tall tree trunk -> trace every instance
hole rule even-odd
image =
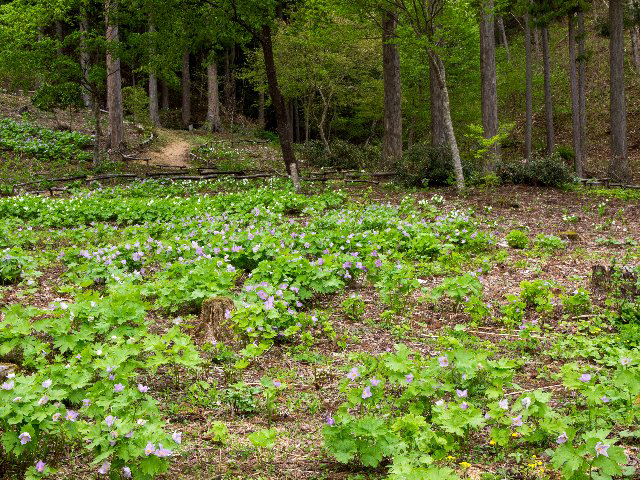
[[[540,49],[539,28],[535,25],[532,27],[533,43],[536,54],[540,54],[541,49]]]
[[[233,72],[235,61],[235,45],[225,49],[224,58],[224,104],[228,114],[235,110],[236,103],[235,92],[235,81]]]
[[[583,177],[583,172],[582,155],[580,137],[580,112],[579,89],[577,77],[576,49],[575,15],[572,11],[568,17],[569,64],[570,70],[570,78],[571,90],[573,146],[575,157],[575,172],[578,177]]]
[[[330,145],[327,136],[325,132],[325,126],[330,106],[330,98],[327,98],[323,91],[319,87],[318,91],[322,100],[323,105],[319,121],[318,122],[318,128],[319,134],[325,148],[325,151],[330,152]]]
[[[166,111],[167,110],[169,110],[170,106],[169,95],[170,97],[169,87],[167,82],[163,80],[161,81],[162,103],[162,109]]]
[[[189,50],[185,50],[183,53],[182,72],[182,76],[181,80],[182,86],[182,120],[185,127],[189,127],[191,120],[191,89],[190,66]]]
[[[434,70],[437,74],[437,85],[440,90],[440,95],[442,107],[443,118],[445,126],[446,137],[451,151],[457,191],[464,190],[465,184],[460,155],[451,117],[448,91],[446,81],[445,67],[437,53],[431,49],[429,50],[430,62],[430,68]]]
[[[526,78],[526,91],[525,95],[526,99],[525,139],[524,143],[525,145],[524,152],[526,161],[531,158],[532,148],[532,126],[533,122],[532,105],[532,57],[531,34],[530,15],[526,12],[525,17],[524,39],[525,47],[525,54],[526,70],[525,74]]]
[[[300,117],[298,100],[296,98],[293,102],[293,118],[295,129],[294,142],[299,143],[301,142],[301,138]]]
[[[624,74],[624,5],[623,0],[609,0],[610,47],[610,110],[611,132],[611,144],[612,154],[609,169],[609,176],[614,180],[626,183],[631,181],[632,176],[627,155],[626,126],[626,108]]]
[[[122,99],[122,86],[120,60],[114,53],[117,48],[118,40],[118,25],[115,18],[118,6],[117,0],[106,0],[105,5],[106,32],[107,50],[106,60],[107,72],[107,106],[109,113],[109,147],[114,151],[121,151],[124,140],[123,106]]]
[[[264,129],[266,124],[265,115],[265,93],[262,91],[258,91],[258,124],[259,128]]]
[[[83,102],[86,108],[91,108],[91,94],[87,87],[89,82],[90,56],[87,44],[87,38],[89,30],[89,21],[86,9],[82,8],[80,14],[80,62],[83,86],[82,87],[82,96]]]
[[[56,39],[59,42],[58,53],[60,55],[64,54],[62,45],[64,40],[63,25],[61,21],[56,19],[55,23]]]
[[[630,30],[632,51],[632,55],[634,64],[637,72],[640,73],[640,26],[636,25],[633,25]]]
[[[159,126],[160,124],[159,106],[158,89],[158,83],[154,67],[152,65],[149,72],[149,112],[151,123],[155,126]],[[155,34],[155,26],[152,20],[149,24],[149,32],[152,36],[151,42],[155,43],[154,32]],[[151,53],[152,58],[155,53],[155,48],[152,46]],[[153,62],[153,57],[151,61]]]
[[[431,143],[434,148],[443,147],[447,145],[446,128],[444,121],[444,117],[442,95],[442,91],[439,84],[437,69],[432,66],[432,63],[430,59],[429,72],[430,106],[431,134]]]
[[[481,101],[483,132],[485,139],[494,138],[498,133],[498,118],[495,39],[494,6],[493,0],[485,0],[481,4],[480,43],[481,87]],[[499,144],[496,142],[486,155],[484,162],[484,173],[494,172],[499,158]]]
[[[502,17],[501,16],[497,18],[497,22],[501,38],[502,43],[505,48],[505,52],[507,57],[507,61],[511,64],[511,58],[509,46],[505,28],[504,25],[504,21]]]
[[[96,127],[95,130],[94,148],[93,157],[93,166],[94,168],[98,167],[101,162],[101,142],[102,136],[100,104],[99,100],[94,90],[94,94],[92,100],[92,108]]]
[[[544,25],[541,29],[542,41],[542,48],[544,72],[544,89],[545,111],[546,141],[546,150],[549,155],[553,153],[555,149],[555,133],[554,128],[553,105],[552,94],[550,57],[549,46],[549,35],[548,26]]]
[[[212,132],[222,132],[222,127],[220,113],[219,88],[217,65],[215,60],[212,60],[207,67],[208,89],[208,99],[207,122]]]
[[[587,152],[586,131],[586,53],[586,34],[584,22],[584,11],[578,11],[578,25],[577,38],[578,54],[577,63],[578,85],[579,121],[579,137],[581,156],[581,162],[583,173],[586,165]]]
[[[399,165],[402,155],[402,101],[399,52],[397,46],[394,42],[396,38],[396,31],[398,20],[397,14],[392,12],[384,12],[382,17],[383,33],[383,69],[384,91],[384,123],[382,157],[383,166],[392,168]]]
[[[271,29],[269,25],[263,25],[259,39],[262,46],[270,97],[275,110],[278,133],[284,162],[293,184],[296,191],[300,191],[300,182],[298,174],[298,169],[290,134],[291,126],[288,120],[284,99],[281,93],[278,82],[271,35]]]

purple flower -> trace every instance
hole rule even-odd
[[[12,380],[2,384],[2,389],[7,390],[12,390],[15,384],[13,380]]]
[[[115,376],[114,374],[110,374],[108,377],[108,378],[110,381],[114,381],[115,380]]]
[[[265,310],[270,310],[274,308],[274,296],[269,296],[267,300],[266,300],[264,304]]]
[[[374,377],[370,381],[371,385],[375,387],[380,385],[381,381]]]
[[[279,387],[281,386],[281,382],[278,380],[274,380],[273,384],[274,384],[275,387]]]
[[[46,389],[50,387],[52,383],[52,380],[48,379],[43,382],[42,383],[42,387]]]
[[[447,367],[449,364],[448,357],[446,356],[440,356],[438,359],[439,365],[442,367]]]
[[[372,396],[372,394],[370,390],[370,386],[366,386],[363,390],[362,395],[363,400]]]
[[[225,319],[231,319],[231,311],[228,309],[226,309],[225,312]]]
[[[145,393],[147,392],[149,387],[141,384],[138,384],[137,387],[140,393]]]
[[[158,448],[154,453],[157,457],[161,458],[165,458],[170,456],[172,452],[168,449],[164,448],[162,444],[158,444]]]
[[[98,469],[98,473],[102,475],[104,475],[108,474],[111,465],[109,461],[104,461],[104,462],[100,468]]]
[[[457,389],[456,391],[457,395],[459,398],[463,398],[467,397],[468,393],[469,392],[465,389],[466,390],[459,390]]]
[[[108,366],[106,369],[107,373],[111,373],[115,368],[114,366]]]
[[[65,419],[68,421],[75,422],[78,416],[78,412],[72,410],[68,410],[66,414]]]
[[[347,375],[348,378],[353,381],[354,380],[360,375],[359,371],[357,367],[353,367],[352,369]]]
[[[118,383],[119,384],[114,385],[114,390],[116,393],[120,393],[124,391],[124,386],[122,384]]]
[[[91,405],[91,400],[87,398],[85,398],[84,400],[83,398],[83,402],[82,400],[84,406],[87,407]]]
[[[596,456],[602,455],[608,457],[608,453],[607,452],[610,447],[610,445],[606,445],[601,442],[597,442],[595,446]]]
[[[326,423],[328,426],[332,426],[336,423],[335,422],[334,418],[330,415],[329,414],[326,418]]]
[[[568,436],[566,432],[564,432],[556,439],[557,444],[563,444],[567,442],[568,440]]]
[[[526,397],[522,399],[521,402],[524,408],[528,408],[531,404],[531,399],[528,397]]]
[[[144,449],[144,453],[147,457],[155,452],[155,446],[153,443],[149,442],[148,443]]]
[[[38,473],[43,473],[46,465],[42,460],[40,460],[36,463],[35,468]]]
[[[182,433],[177,431],[176,431],[172,433],[172,438],[176,444],[181,444],[182,438]]]
[[[31,440],[31,435],[27,432],[23,432],[17,437],[20,439],[20,443],[23,445],[30,442]]]
[[[445,403],[443,399],[440,399],[435,402],[436,407],[437,406],[443,406]]]
[[[622,366],[627,366],[631,364],[631,359],[626,357],[625,357],[620,360]]]
[[[580,381],[586,383],[590,381],[592,377],[591,376],[590,374],[586,373],[585,373],[580,376]]]
[[[122,477],[125,478],[132,478],[131,468],[130,470],[130,468],[125,466],[125,467],[122,468]]]
[[[600,400],[604,403],[606,403],[610,402],[610,399],[606,396],[602,396]]]
[[[37,403],[40,406],[45,405],[49,400],[48,396],[45,395],[39,399]]]
[[[54,421],[54,422],[59,420],[61,416],[61,413],[57,412],[52,416],[52,421]]]
[[[516,417],[512,417],[512,426],[518,427],[523,425],[522,417],[523,416],[519,415]]]
[[[508,405],[508,401],[507,399],[503,399],[499,401],[499,407],[504,410],[506,410],[509,408]]]
[[[407,383],[411,383],[414,379],[414,375],[411,373],[410,373],[405,376],[405,379]]]
[[[463,410],[467,410],[469,407],[468,403],[467,402],[463,402],[460,404],[460,408]]]
[[[115,423],[115,422],[117,418],[111,415],[109,415],[105,418],[105,422],[109,428],[110,427]]]

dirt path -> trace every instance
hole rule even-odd
[[[150,158],[149,165],[157,165],[179,167],[190,167],[189,155],[192,145],[174,133],[165,130],[160,133],[160,137],[167,143],[157,150],[153,150],[146,152],[145,157]]]

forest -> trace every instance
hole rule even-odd
[[[538,480],[605,480],[640,477],[640,2],[629,0],[0,0],[0,479],[87,479]]]

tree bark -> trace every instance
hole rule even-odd
[[[609,5],[610,40],[610,110],[611,132],[611,144],[612,154],[609,169],[609,176],[614,180],[624,183],[629,183],[632,177],[627,154],[626,127],[626,108],[624,74],[624,5],[622,0],[610,0]]]
[[[224,60],[224,103],[227,112],[231,112],[235,110],[236,101],[235,94],[235,82],[233,72],[235,61],[235,45],[225,49]]]
[[[160,124],[159,106],[158,89],[158,83],[154,67],[152,65],[149,72],[149,112],[151,123],[155,126],[159,126]],[[155,42],[154,34],[155,32],[155,24],[150,20],[149,27],[149,32],[152,36],[151,42]],[[153,56],[156,48],[152,47],[150,54]]]
[[[92,108],[96,127],[95,129],[95,133],[93,159],[93,166],[94,168],[98,167],[101,162],[101,144],[102,134],[100,104],[99,100],[94,92],[92,100]]]
[[[182,71],[182,120],[185,127],[189,127],[191,120],[191,87],[189,50],[184,50],[183,54]]]
[[[259,128],[264,129],[266,124],[265,115],[265,93],[261,91],[258,94],[258,124]]]
[[[271,37],[272,33],[269,25],[263,25],[259,38],[262,47],[270,96],[275,110],[278,133],[284,162],[293,184],[296,191],[300,191],[300,182],[298,174],[298,169],[291,139],[291,126],[289,122],[284,100],[279,87]]]
[[[481,3],[480,40],[481,89],[481,101],[483,132],[484,138],[490,139],[498,135],[498,118],[495,39],[494,4],[494,0],[485,0]],[[494,172],[499,158],[499,144],[496,142],[486,155],[484,161],[484,173]]]
[[[115,51],[116,51],[119,40],[118,31],[118,25],[115,17],[118,7],[117,0],[105,0],[105,7],[106,34],[107,48],[106,62],[107,70],[107,106],[109,113],[109,147],[114,151],[121,151],[124,140],[123,106],[122,99],[122,86],[120,60]]]
[[[211,131],[215,133],[222,131],[222,126],[220,114],[219,87],[217,65],[215,60],[212,60],[207,67],[208,89],[208,99],[207,122]]]
[[[430,103],[431,131],[431,143],[434,148],[442,147],[447,145],[446,128],[444,121],[444,116],[442,94],[439,84],[437,69],[433,67],[432,63],[430,60],[429,73]]]
[[[637,72],[640,73],[640,26],[636,25],[633,25],[630,30],[632,51],[633,62]]]
[[[504,21],[502,17],[501,16],[497,18],[497,22],[499,30],[501,37],[502,43],[505,48],[506,57],[508,62],[511,63],[511,58],[509,46],[505,28],[504,25]]]
[[[87,88],[90,65],[90,56],[87,45],[87,39],[89,28],[89,19],[86,11],[83,7],[81,10],[80,24],[79,25],[81,34],[80,37],[80,65],[83,79],[82,96],[83,102],[86,108],[91,108],[92,105],[91,100],[91,94]]]
[[[382,34],[384,97],[384,122],[382,157],[383,165],[387,168],[393,168],[400,164],[402,154],[402,100],[399,51],[397,45],[393,43],[396,38],[396,31],[398,20],[397,14],[392,12],[384,12],[382,16],[383,36]]]
[[[584,11],[580,10],[578,13],[578,25],[577,38],[578,54],[577,63],[578,85],[579,121],[579,136],[581,156],[581,162],[583,173],[586,165],[587,153],[586,130],[586,44],[586,34],[584,22]]]
[[[542,41],[542,48],[544,72],[544,89],[545,111],[546,141],[546,151],[548,155],[552,154],[555,149],[555,133],[554,128],[553,105],[552,93],[551,76],[550,56],[549,47],[549,35],[548,26],[544,25],[541,29]]]
[[[579,89],[577,77],[577,66],[575,20],[575,15],[573,12],[568,15],[568,31],[569,53],[570,80],[571,90],[573,146],[575,158],[575,171],[577,176],[582,178],[583,174],[582,153],[580,139],[580,112]]]
[[[529,13],[525,13],[525,18],[524,41],[525,45],[526,81],[526,90],[525,94],[526,100],[525,138],[524,144],[525,144],[524,152],[525,158],[527,160],[531,159],[532,147],[532,125],[533,121],[532,114],[532,59],[531,33],[530,18]]]
[[[431,49],[429,50],[430,62],[430,68],[436,72],[437,76],[437,86],[440,91],[441,104],[446,135],[447,140],[451,151],[457,191],[464,190],[465,184],[460,155],[454,130],[450,112],[450,105],[448,91],[446,81],[445,67],[437,53]]]

